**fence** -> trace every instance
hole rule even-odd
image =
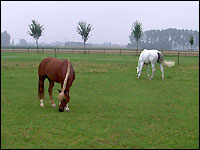
[[[30,47],[23,48],[18,47],[15,47],[11,48],[1,48],[1,52],[17,52],[36,53],[54,53],[56,58],[56,54],[63,53],[81,54],[102,54],[106,55],[107,54],[126,55],[138,55],[140,54],[142,50],[131,49],[127,48],[122,48],[118,49],[114,48],[89,48],[85,49],[81,48],[37,48],[28,48]],[[179,65],[179,56],[199,56],[199,51],[187,50],[182,51],[170,50],[161,50],[163,54],[164,55],[173,56],[177,56],[178,63]]]

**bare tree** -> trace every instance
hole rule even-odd
[[[28,31],[28,33],[30,36],[34,36],[32,37],[36,40],[37,48],[37,53],[38,51],[38,41],[39,37],[43,34],[42,33],[44,29],[42,24],[41,26],[35,19],[31,21],[33,22],[31,23],[33,24],[29,25],[30,31]]]
[[[88,24],[84,21],[79,21],[77,28],[78,35],[79,34],[80,34],[84,42],[84,50],[86,46],[85,47],[86,42],[89,38],[91,35],[89,37],[89,33],[94,29],[92,29],[92,25]]]
[[[142,35],[142,23],[136,21],[136,23],[135,21],[132,27],[132,31],[134,35],[134,37],[137,43],[137,51],[138,49],[138,42]]]

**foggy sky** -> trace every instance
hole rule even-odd
[[[48,43],[58,41],[62,42],[67,41],[82,42],[81,36],[77,33],[76,28],[79,21],[83,20],[92,25],[94,29],[91,33],[92,35],[86,43],[101,44],[104,42],[110,42],[114,44],[128,44],[133,22],[138,21],[142,23],[143,31],[154,29],[158,29],[159,30],[171,28],[182,29],[195,30],[199,31],[199,1],[124,1],[54,1],[15,1],[1,1],[1,32],[6,30],[11,36],[11,42],[13,38],[16,45],[20,39],[24,39],[28,42],[35,42],[33,38],[26,33],[29,29],[28,25],[32,24],[31,20],[36,19],[45,29],[43,35],[39,38],[39,43],[44,42]]]

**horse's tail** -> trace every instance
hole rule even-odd
[[[58,97],[60,101],[61,100],[62,100],[64,96],[64,92],[66,88],[68,77],[69,79],[70,71],[70,60],[68,60],[68,65],[66,74],[63,85],[62,90]]]
[[[175,65],[175,62],[173,61],[168,61],[164,60],[163,54],[159,51],[158,52],[158,61],[159,63],[163,63],[165,65],[163,66],[171,67]]]
[[[158,58],[157,62],[159,63],[163,63],[164,59],[162,52],[158,51],[157,54],[158,54]]]
[[[168,61],[165,60],[164,59],[163,64],[168,67],[172,67],[176,64],[175,63],[174,61]]]

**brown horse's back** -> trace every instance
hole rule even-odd
[[[42,62],[40,64],[38,68],[38,74],[40,78],[46,78],[46,77],[51,80],[58,83],[62,83],[64,81],[65,75],[67,70],[68,62],[65,58],[65,60],[60,60],[55,58],[49,57],[48,58],[44,58]]]

